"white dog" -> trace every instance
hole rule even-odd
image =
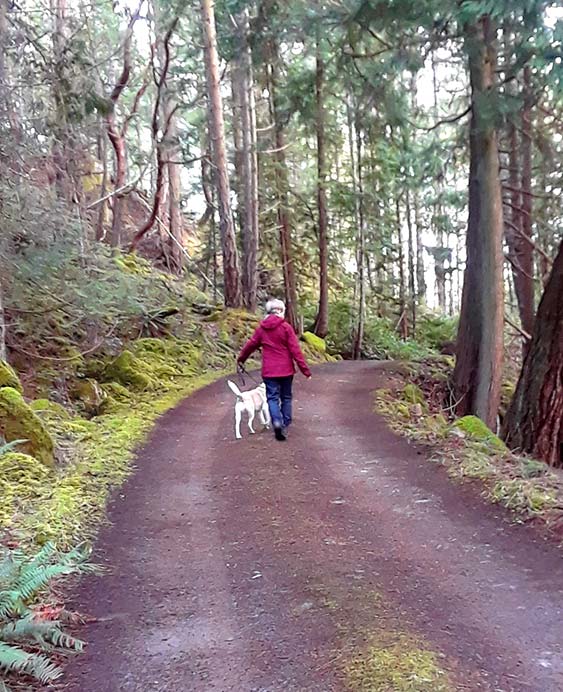
[[[241,439],[240,424],[243,411],[248,414],[248,426],[251,433],[254,434],[253,423],[256,412],[259,412],[261,420],[264,426],[270,428],[270,416],[266,396],[266,388],[264,383],[251,390],[242,392],[235,383],[229,380],[228,385],[237,398],[235,406],[235,427],[236,439]]]

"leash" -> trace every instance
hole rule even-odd
[[[245,379],[245,374],[254,384],[258,385],[260,384],[246,369],[242,363],[237,363],[237,373],[239,378],[241,382],[241,386],[244,387],[246,386]]]

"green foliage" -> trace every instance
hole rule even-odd
[[[109,364],[104,373],[104,377],[109,381],[115,381],[126,387],[130,387],[136,390],[144,391],[154,387],[155,383],[147,373],[147,368],[145,363],[141,360],[137,358],[129,351],[125,350],[115,359]]]
[[[46,465],[52,466],[54,462],[54,446],[52,438],[46,426],[30,407],[26,403],[21,395],[17,390],[10,387],[0,388],[0,433],[6,441],[25,440],[21,445],[22,450],[30,454]]]
[[[86,562],[89,555],[82,547],[66,553],[59,552],[53,544],[49,543],[31,558],[27,557],[19,550],[5,551],[0,556],[0,668],[7,676],[4,680],[4,688],[19,676],[30,677],[43,684],[52,683],[62,675],[62,669],[50,659],[50,654],[61,650],[81,651],[83,646],[81,641],[64,632],[60,620],[66,616],[62,609],[56,610],[56,617],[47,616],[36,605],[36,601],[55,580],[74,574],[96,571],[94,567]]]

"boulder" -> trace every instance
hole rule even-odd
[[[52,437],[44,423],[24,400],[21,394],[16,389],[9,387],[0,388],[0,435],[8,442],[16,440],[26,440],[19,445],[18,451],[22,451],[32,456],[47,466],[54,466],[54,445]]]
[[[20,393],[23,393],[23,389],[18,376],[15,371],[7,362],[0,360],[0,388],[6,387],[10,387],[16,390]]]

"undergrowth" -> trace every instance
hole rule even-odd
[[[471,416],[455,420],[449,410],[442,410],[442,398],[437,392],[443,393],[448,372],[444,360],[439,358],[439,377],[433,380],[427,375],[436,369],[436,363],[427,363],[422,367],[412,367],[408,374],[396,374],[390,387],[375,392],[375,410],[386,418],[388,425],[395,431],[419,442],[428,443],[435,447],[431,460],[445,467],[449,476],[458,480],[470,479],[482,483],[482,494],[490,501],[500,504],[515,512],[517,521],[538,520],[550,531],[560,535],[563,525],[563,477],[543,463],[511,453],[500,439],[478,420]]]
[[[60,605],[43,601],[42,605],[38,605],[38,597],[44,598],[45,591],[56,581],[74,574],[93,572],[97,568],[87,563],[88,551],[81,548],[65,553],[57,550],[53,543],[48,543],[32,557],[28,557],[20,550],[3,550],[0,555],[0,690],[5,692],[9,690],[13,680],[18,679],[28,680],[45,685],[52,683],[62,675],[62,669],[53,656],[63,651],[80,652],[84,643],[66,632],[64,627],[74,621],[75,617]]]

